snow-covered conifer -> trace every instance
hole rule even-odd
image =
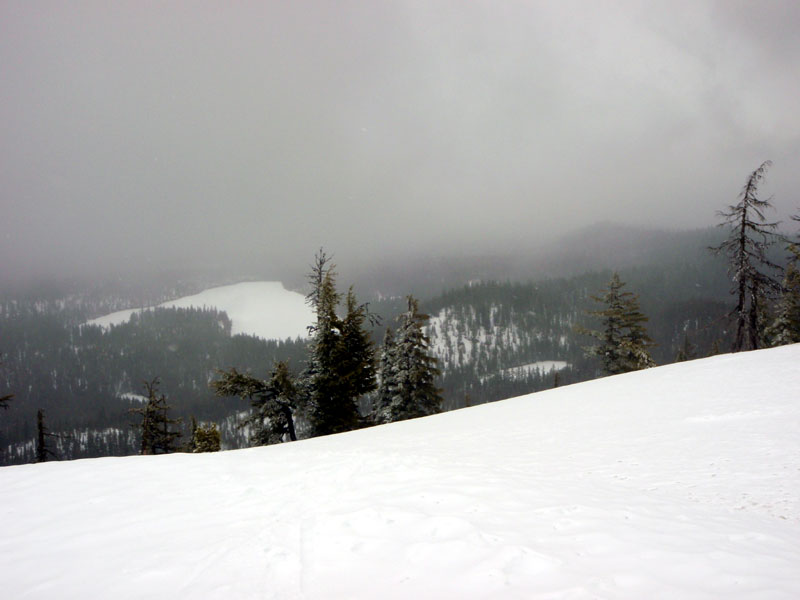
[[[443,400],[440,389],[435,386],[435,379],[439,374],[436,358],[429,353],[429,340],[424,331],[425,322],[429,319],[428,315],[419,312],[417,300],[408,295],[408,310],[399,316],[393,351],[394,356],[391,367],[391,385],[390,390],[394,392],[388,407],[383,409],[388,421],[397,421],[434,414],[440,412]]]
[[[396,390],[395,380],[393,370],[395,358],[395,348],[394,335],[391,328],[387,328],[381,348],[378,366],[378,386],[374,405],[372,413],[372,421],[377,424],[387,423],[391,421],[390,407]]]
[[[358,305],[352,287],[346,298],[346,314],[343,319],[336,315],[341,296],[336,290],[334,266],[322,250],[316,256],[308,280],[312,287],[307,297],[307,301],[316,313],[316,322],[310,329],[309,356],[302,382],[302,390],[307,406],[312,435],[324,435],[357,429],[363,424],[358,405],[359,398],[375,389],[375,370],[373,345],[364,324],[369,317],[367,305]]]

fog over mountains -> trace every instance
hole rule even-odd
[[[86,1],[76,8],[55,2],[3,2],[0,12],[0,210],[0,280],[66,275],[105,276],[161,268],[267,268],[301,273],[320,245],[336,253],[339,263],[362,267],[389,260],[530,252],[567,231],[601,221],[659,228],[689,228],[713,225],[716,211],[734,201],[747,175],[767,158],[775,161],[763,191],[774,194],[779,219],[799,205],[797,74],[799,5],[789,0],[757,4],[714,0],[640,3],[623,0],[605,6],[589,1],[507,3],[394,0],[387,2],[304,3],[242,2],[230,6]],[[285,280],[284,273],[271,272],[265,279]]]

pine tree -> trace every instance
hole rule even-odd
[[[341,296],[336,290],[334,265],[321,249],[307,279],[313,288],[305,298],[316,314],[315,324],[310,327],[309,358],[302,379],[302,390],[308,412],[313,435],[324,435],[352,430],[360,427],[363,423],[358,407],[359,397],[375,389],[375,376],[374,353],[369,335],[364,328],[365,322],[369,315],[366,305],[358,305],[351,289],[347,297],[347,313],[344,319],[338,318],[337,311]]]
[[[424,332],[424,327],[429,317],[419,312],[417,300],[411,296],[407,296],[408,310],[399,316],[391,367],[391,385],[390,390],[394,392],[388,407],[383,408],[380,417],[382,422],[392,422],[430,415],[440,412],[443,400],[440,389],[435,385],[435,379],[441,373],[436,365],[438,360],[430,354],[429,339]]]
[[[355,401],[359,398],[374,391],[377,386],[376,378],[377,370],[375,362],[375,348],[370,334],[366,329],[366,321],[371,317],[366,304],[359,305],[352,287],[345,298],[346,314],[341,323],[340,335],[334,357],[340,390],[339,394]]]
[[[786,269],[782,285],[782,292],[776,309],[777,313],[775,319],[764,333],[771,347],[796,343],[800,342],[800,270],[797,265],[800,261],[800,249],[793,244],[789,247],[792,257]]]
[[[603,329],[600,331],[578,328],[579,332],[600,340],[600,344],[585,349],[588,355],[600,358],[604,371],[608,376],[656,366],[648,351],[653,344],[643,324],[649,319],[639,311],[638,295],[622,290],[626,283],[621,281],[618,274],[614,273],[609,283],[608,289],[603,296],[592,296],[593,300],[606,306],[604,310],[590,311],[589,314],[600,318]]]
[[[210,385],[218,396],[237,396],[251,401],[252,413],[241,425],[250,428],[250,443],[255,446],[275,444],[285,440],[296,441],[297,437],[294,420],[298,407],[298,393],[293,379],[285,361],[277,362],[268,381],[263,380],[238,372],[235,368],[220,373],[221,377]]]
[[[709,249],[715,254],[724,253],[729,259],[729,271],[733,284],[730,293],[736,297],[736,305],[729,314],[736,322],[736,332],[732,347],[733,352],[761,348],[764,343],[764,323],[769,302],[780,290],[779,276],[781,268],[767,257],[767,249],[782,238],[775,232],[780,222],[767,222],[764,213],[767,208],[772,208],[769,200],[762,200],[757,197],[758,187],[763,180],[766,171],[771,165],[771,161],[765,161],[748,178],[742,190],[738,204],[729,206],[727,211],[717,212],[724,219],[720,226],[730,227],[730,235],[723,243]]]
[[[191,416],[191,426],[190,437],[188,442],[184,450],[189,453],[194,453],[196,448],[196,435],[198,427],[198,424],[195,416]]]
[[[221,450],[221,435],[215,423],[201,424],[195,428],[193,439],[193,452],[197,453],[216,452]]]
[[[387,328],[384,337],[380,352],[378,368],[378,386],[371,417],[372,422],[376,424],[387,423],[391,421],[390,407],[396,391],[396,385],[393,370],[396,352],[394,337],[391,328]]]
[[[171,408],[167,403],[166,395],[158,395],[159,378],[155,378],[153,381],[144,383],[147,394],[147,401],[143,407],[129,409],[130,413],[142,415],[142,423],[132,424],[141,431],[141,441],[140,454],[144,455],[173,453],[179,450],[177,442],[181,435],[180,431],[172,430],[171,426],[180,423],[179,419],[170,419],[168,413]]]
[[[189,441],[184,449],[185,452],[192,453],[215,452],[221,450],[221,436],[218,428],[215,423],[205,424],[199,424],[193,415],[191,418],[191,433]]]
[[[44,412],[42,409],[38,409],[37,414],[37,441],[35,449],[35,463],[41,463],[46,462],[49,457],[57,458],[56,454],[47,446],[47,438],[58,437],[54,434],[50,433],[44,423]]]

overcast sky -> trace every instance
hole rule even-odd
[[[734,202],[748,174],[766,159],[774,160],[763,193],[775,195],[776,217],[786,218],[800,203],[800,1],[705,0],[646,2],[380,0],[292,2],[2,1],[0,13],[0,274],[103,269],[115,264],[179,265],[190,260],[232,262],[259,257],[278,263],[307,265],[320,245],[337,254],[339,262],[394,254],[505,251],[601,220],[672,228],[715,224],[715,211]]]

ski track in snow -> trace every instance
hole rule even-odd
[[[585,383],[432,417],[291,444],[203,455],[109,458],[0,468],[0,557],[4,566],[4,598],[374,598],[729,599],[800,598],[800,368],[800,345],[771,350],[714,357]]]

